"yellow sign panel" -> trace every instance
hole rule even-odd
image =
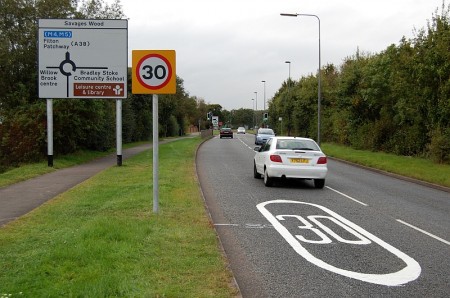
[[[174,50],[132,50],[132,94],[176,94],[176,54]]]

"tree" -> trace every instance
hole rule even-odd
[[[35,160],[37,156],[43,156],[45,152],[45,113],[46,109],[44,101],[37,98],[37,77],[36,48],[37,18],[85,18],[89,17],[112,18],[119,18],[123,16],[119,0],[110,6],[101,1],[86,1],[82,2],[67,0],[1,0],[0,14],[0,86],[2,90],[0,97],[0,115],[2,122],[0,145],[0,163],[4,167],[24,161]],[[113,117],[114,113],[113,102],[89,99],[90,100],[67,100],[54,102],[54,140],[55,152],[60,153],[71,152],[80,148],[86,148],[104,150],[112,145],[115,133]],[[79,10],[79,3],[83,8],[94,2],[99,5],[95,15],[85,15],[88,11]]]
[[[102,0],[85,0],[79,8],[79,12],[80,18],[95,19],[121,19],[125,17],[125,15],[122,10],[122,7],[119,0],[115,0],[110,6]]]

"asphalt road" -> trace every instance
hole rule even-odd
[[[200,147],[197,157],[197,171],[208,208],[243,297],[428,297],[449,297],[450,289],[450,193],[430,188],[331,160],[328,164],[329,172],[324,190],[314,189],[312,181],[297,181],[280,184],[270,188],[264,186],[263,181],[253,178],[254,135],[235,135],[235,139],[220,139],[216,137],[206,142]]]

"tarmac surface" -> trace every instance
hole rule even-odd
[[[31,211],[47,201],[66,191],[105,169],[117,165],[117,157],[115,153],[111,155],[80,165],[58,170],[51,173],[46,174],[21,182],[8,186],[0,188],[0,228],[4,225]],[[152,144],[150,143],[123,150],[122,159],[124,160],[146,150],[152,149]],[[450,192],[449,188],[441,186],[431,185],[428,182],[427,185],[439,189]],[[159,144],[175,141],[181,138],[175,138],[161,141],[160,140]]]
[[[8,186],[0,188],[0,227],[35,209],[45,202],[68,190],[105,169],[117,165],[117,155],[113,154],[108,156],[94,160],[84,164],[62,169],[21,182]],[[122,161],[146,150],[152,149],[152,143],[122,150]],[[159,141],[160,145],[161,144],[177,140],[180,138]]]

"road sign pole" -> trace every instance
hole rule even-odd
[[[153,132],[153,212],[158,214],[159,206],[159,196],[158,173],[159,165],[158,163],[159,153],[158,148],[159,150],[158,129],[158,94],[153,94]]]
[[[53,99],[47,99],[47,148],[48,165],[49,167],[53,167]]]
[[[159,140],[158,135],[159,131],[158,120],[158,94],[176,94],[175,50],[132,50],[132,90],[133,94],[152,94],[153,120],[153,198],[153,213],[158,213],[159,209],[159,187],[158,182],[159,160]]]
[[[117,98],[116,103],[116,138],[117,164],[118,166],[122,166],[122,100]]]

